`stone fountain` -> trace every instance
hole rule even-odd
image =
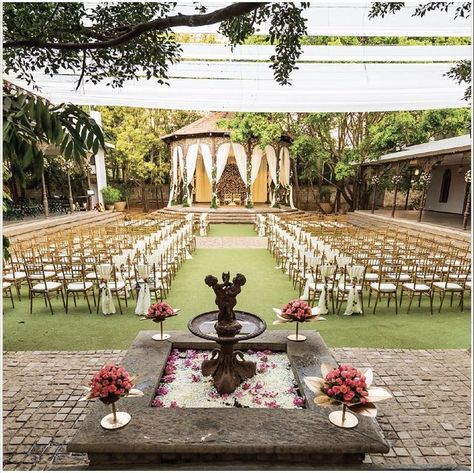
[[[200,314],[192,319],[188,325],[189,330],[199,338],[215,341],[220,347],[213,350],[210,359],[203,362],[201,368],[204,376],[212,376],[214,384],[218,392],[222,394],[230,394],[246,379],[253,377],[256,372],[256,363],[245,360],[242,352],[234,348],[237,342],[254,338],[262,334],[266,329],[266,322],[256,315],[243,311],[234,311],[237,296],[241,291],[241,287],[245,285],[246,279],[244,275],[238,273],[230,282],[230,272],[222,274],[222,283],[219,283],[217,277],[210,275],[206,276],[205,283],[214,290],[216,297],[215,301],[219,310],[212,311]]]

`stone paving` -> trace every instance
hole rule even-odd
[[[396,397],[379,404],[378,420],[392,447],[388,454],[366,456],[366,463],[375,468],[420,467],[431,469],[438,467],[468,468],[470,464],[470,399],[470,354],[465,350],[399,350],[339,348],[333,351],[338,362],[349,362],[357,367],[372,367],[375,373],[374,385],[387,387]],[[86,386],[93,372],[107,362],[119,362],[125,351],[102,351],[60,352],[5,352],[3,359],[3,462],[5,470],[75,469],[84,467],[88,461],[83,454],[67,454],[66,446],[87,413],[90,403],[79,401],[83,393],[81,386]]]
[[[267,249],[267,238],[265,237],[252,236],[238,237],[227,236],[221,237],[202,237],[196,236],[196,248],[207,249],[241,248],[252,249]]]

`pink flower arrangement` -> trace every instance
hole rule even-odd
[[[303,322],[309,319],[313,318],[312,312],[310,306],[304,301],[296,299],[289,302],[282,308],[281,312],[281,316],[292,320],[298,322]]]
[[[373,378],[373,373],[371,369],[359,370],[347,364],[341,364],[334,368],[324,362],[321,367],[321,371],[322,377],[305,377],[304,381],[308,388],[315,394],[314,401],[317,405],[328,407],[335,404],[341,403],[353,411],[362,415],[372,417],[376,417],[377,411],[374,403],[392,398],[392,396],[385,388],[372,386]]]
[[[90,390],[88,395],[88,399],[99,398],[103,403],[108,404],[116,402],[120,397],[128,395],[133,386],[133,380],[123,367],[116,365],[105,365],[96,373],[90,383]]]
[[[171,317],[176,315],[175,310],[166,302],[162,301],[154,304],[149,307],[146,317],[151,319],[155,322],[163,322],[166,318]]]
[[[336,368],[328,372],[324,379],[324,383],[322,390],[328,397],[347,405],[354,404],[367,404],[368,390],[365,377],[358,369],[346,364],[341,364]]]

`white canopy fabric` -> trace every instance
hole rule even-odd
[[[281,185],[289,185],[290,183],[289,175],[290,171],[290,164],[289,151],[287,147],[282,147],[280,150],[280,155],[279,159],[280,165],[280,172],[279,177]]]
[[[251,165],[251,183],[252,185],[255,181],[258,175],[259,170],[263,153],[263,150],[258,146],[254,147],[254,148],[252,152]]]
[[[369,19],[369,13],[373,2],[369,0],[341,1],[334,2],[317,0],[311,2],[310,7],[304,10],[303,14],[307,21],[308,35],[321,36],[407,36],[415,37],[440,36],[471,36],[471,26],[470,19],[464,18],[459,18],[453,21],[454,14],[453,9],[447,14],[441,11],[428,12],[424,17],[412,17],[417,4],[422,2],[412,1],[406,2],[404,7],[394,15],[388,15],[384,18]],[[191,14],[195,13],[193,2],[178,2],[176,10],[184,14]],[[219,25],[210,25],[191,29],[196,33],[216,33]],[[224,2],[205,2],[209,12],[229,4]],[[189,33],[190,29],[186,27],[177,27],[173,31]],[[268,24],[258,32],[263,33],[268,33]]]
[[[265,149],[265,153],[267,160],[269,172],[269,175],[271,179],[271,180],[275,185],[277,182],[277,176],[276,167],[277,161],[275,149],[271,146],[267,145]]]
[[[231,142],[227,142],[220,145],[217,150],[216,159],[216,183],[218,183],[221,177],[226,165],[228,158],[230,150]]]
[[[199,148],[199,139],[198,142],[189,146],[187,154],[186,161],[187,184],[189,185],[192,181],[196,167],[197,159]]]
[[[302,112],[385,111],[430,109],[463,107],[467,105],[463,98],[465,87],[444,75],[452,67],[452,63],[369,63],[365,64],[347,63],[299,64],[299,69],[291,75],[291,86],[281,86],[276,83],[267,64],[261,63],[210,63],[207,72],[202,70],[205,66],[194,63],[182,63],[173,69],[192,77],[170,79],[169,85],[159,85],[153,80],[127,81],[121,89],[112,89],[105,81],[98,84],[84,83],[77,92],[74,87],[78,76],[58,74],[52,78],[44,75],[35,75],[41,94],[54,103],[71,102],[82,105],[113,105],[188,110],[219,111]],[[25,82],[6,77],[21,86],[31,89]],[[199,73],[207,78],[193,78]]]
[[[302,46],[302,54],[297,62],[320,61],[381,61],[385,62],[398,61],[408,62],[425,61],[455,61],[472,58],[472,49],[470,45],[452,45],[431,46],[424,46]],[[232,49],[228,44],[187,43],[182,45],[181,59],[186,60],[213,61],[268,61],[275,52],[275,47],[271,45],[238,45]]]

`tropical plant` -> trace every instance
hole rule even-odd
[[[104,138],[101,129],[93,119],[81,108],[71,104],[54,105],[38,95],[33,94],[4,81],[3,92],[3,159],[12,177],[23,186],[28,172],[37,177],[41,175],[44,169],[45,150],[48,146],[53,146],[65,159],[78,162],[91,152],[96,153],[100,146],[104,146]]]
[[[122,197],[120,190],[114,187],[110,186],[105,186],[105,187],[101,189],[102,196],[104,201],[105,205],[111,205],[115,203],[120,201]]]

